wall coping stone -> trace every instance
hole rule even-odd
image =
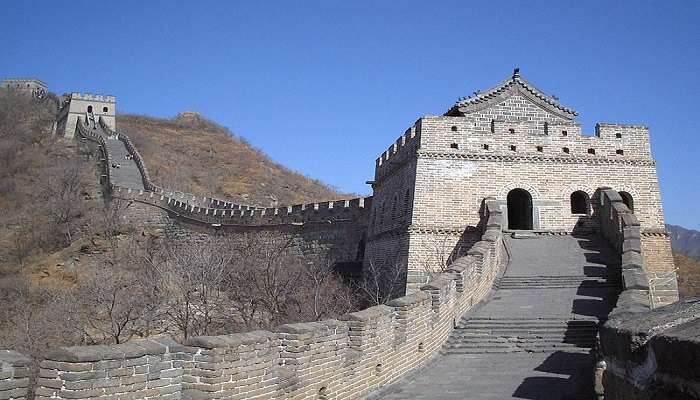
[[[167,352],[181,352],[184,346],[168,338],[154,338],[113,345],[98,345],[82,346],[60,347],[51,350],[44,356],[45,360],[72,362],[84,362],[97,361],[109,359],[119,359],[140,357],[146,355],[163,354]]]
[[[0,350],[0,364],[16,367],[30,366],[32,360],[28,357],[16,351],[7,349],[2,349],[4,350]]]
[[[393,313],[393,308],[386,305],[376,305],[360,311],[354,312],[343,315],[340,319],[343,321],[369,321],[389,316]]]
[[[401,297],[392,300],[387,303],[388,306],[395,307],[401,307],[414,306],[429,300],[431,299],[431,295],[425,291],[417,291]]]

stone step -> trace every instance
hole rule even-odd
[[[621,289],[619,284],[610,284],[602,283],[598,284],[566,283],[561,283],[559,284],[502,284],[497,287],[498,290],[522,290],[529,289],[527,290],[538,289],[558,289],[581,288],[593,288],[617,290]]]
[[[464,346],[468,347],[489,346],[505,346],[517,344],[530,344],[534,345],[547,344],[569,344],[593,346],[596,342],[595,337],[589,337],[587,338],[572,339],[562,338],[531,338],[527,339],[505,338],[498,338],[479,340],[461,340],[457,338],[448,339],[445,343],[446,346]]]
[[[595,330],[589,330],[583,331],[579,330],[575,331],[545,331],[541,332],[521,331],[507,331],[500,333],[493,333],[489,330],[460,330],[452,333],[451,337],[457,338],[472,339],[503,337],[503,338],[518,337],[546,338],[550,337],[554,338],[563,337],[569,337],[573,338],[582,337],[595,337],[598,332]]]
[[[505,321],[483,320],[477,320],[469,319],[460,321],[456,328],[459,329],[473,328],[496,329],[529,329],[533,328],[538,329],[544,329],[548,328],[555,329],[598,329],[598,321],[578,321],[562,322],[536,321]]]
[[[445,348],[441,349],[441,354],[446,355],[469,354],[503,353],[519,353],[523,352],[536,353],[553,353],[559,351],[574,352],[589,353],[591,348],[571,346],[566,347],[560,346],[552,346],[550,347],[544,347],[528,348],[524,347],[516,348],[488,348],[484,349],[470,348]]]
[[[505,334],[513,334],[517,333],[528,334],[549,333],[560,334],[577,332],[586,333],[594,332],[594,333],[598,332],[598,329],[594,327],[588,328],[546,327],[458,327],[454,332],[454,334],[467,333],[478,333],[494,335]]]
[[[446,346],[471,346],[471,347],[484,345],[495,346],[503,345],[524,344],[570,344],[581,345],[591,347],[595,345],[596,341],[595,337],[590,337],[586,338],[579,338],[575,339],[565,338],[530,338],[526,339],[522,338],[498,338],[478,340],[468,339],[470,340],[464,340],[457,338],[448,339],[445,343]]]

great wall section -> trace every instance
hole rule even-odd
[[[0,350],[0,399],[24,399],[31,393],[38,399],[329,399],[362,398],[488,399],[514,398],[700,399],[700,371],[695,364],[700,357],[700,301],[679,301],[670,253],[646,126],[600,124],[594,137],[582,137],[573,112],[525,82],[516,71],[513,77],[473,98],[461,100],[442,117],[423,117],[377,160],[373,197],[272,208],[255,207],[160,188],[150,178],[143,159],[127,135],[116,130],[114,98],[73,94],[71,100],[97,105],[104,113],[65,110],[58,127],[75,126],[76,139],[90,141],[103,158],[105,193],[133,204],[128,217],[141,223],[169,225],[180,231],[237,233],[255,229],[287,232],[355,261],[405,259],[406,292],[387,303],[331,320],[283,325],[269,331],[191,338],[181,343],[168,339],[135,340],[124,344],[59,348],[46,354],[34,379],[30,379],[29,358],[11,350]],[[436,238],[450,250],[443,270],[418,265],[434,263],[429,248]],[[574,210],[575,199],[585,199],[583,209]],[[525,213],[513,213],[521,200]]]

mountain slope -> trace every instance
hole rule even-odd
[[[667,224],[666,226],[671,236],[671,241],[674,252],[679,252],[696,259],[696,260],[700,260],[700,232],[674,225]]]
[[[355,196],[341,193],[319,181],[290,170],[272,160],[259,150],[255,149],[243,139],[236,137],[227,129],[193,112],[185,112],[172,119],[163,119],[134,115],[118,115],[117,128],[131,137],[145,161],[154,182],[163,187],[203,195],[208,195],[241,203],[266,207],[342,199]]]
[[[677,252],[674,252],[674,261],[677,269],[679,293],[681,298],[696,297],[700,296],[700,260],[693,258]]]

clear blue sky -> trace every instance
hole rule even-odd
[[[191,2],[157,1],[81,2],[3,1],[0,7],[0,76],[36,76],[46,81],[53,92],[82,91],[117,95],[119,112],[168,117],[185,110],[199,111],[240,135],[282,164],[347,191],[365,194],[371,192],[365,182],[373,177],[374,159],[420,116],[443,113],[458,97],[486,88],[508,76],[517,65],[528,80],[580,112],[585,131],[592,132],[595,122],[643,123],[650,126],[668,222],[700,229],[698,169],[698,125],[700,81],[700,1],[403,1]]]

